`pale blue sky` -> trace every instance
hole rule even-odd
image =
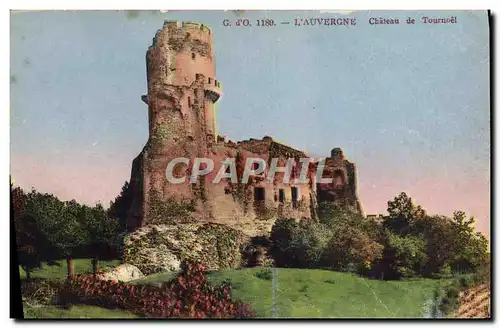
[[[243,16],[252,20],[267,17],[279,21],[302,17],[355,17],[358,25],[350,27],[296,27],[282,24],[272,28],[252,27],[222,27],[222,20],[239,18],[231,11],[148,12],[132,15],[116,11],[103,12],[47,12],[15,13],[11,14],[11,171],[19,184],[86,202],[102,201],[106,203],[118,193],[124,181],[129,179],[131,162],[144,146],[148,136],[147,107],[139,98],[146,92],[145,53],[157,29],[162,28],[163,19],[197,21],[210,27],[213,33],[217,78],[223,84],[223,95],[218,104],[217,130],[235,140],[269,136],[314,155],[328,155],[332,147],[341,147],[349,159],[359,166],[359,193],[367,213],[383,212],[387,201],[401,191],[406,191],[431,212],[450,215],[454,209],[462,209],[480,218],[482,230],[487,230],[490,179],[489,50],[488,20],[486,12],[354,12],[347,16],[332,13],[306,12],[248,12]],[[458,24],[429,25],[418,23],[421,16],[438,17],[457,16]],[[368,17],[400,18],[402,25],[368,25]],[[407,26],[404,22],[409,15],[417,19],[417,24]]]

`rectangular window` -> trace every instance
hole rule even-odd
[[[280,203],[284,203],[285,201],[285,190],[283,189],[279,189],[279,201]]]
[[[299,195],[299,191],[297,187],[291,187],[292,204],[294,208],[297,208],[298,206]]]
[[[294,202],[298,201],[298,192],[297,187],[291,187],[292,201]]]
[[[254,190],[254,200],[257,201],[264,201],[265,199],[265,189],[261,187],[255,187]]]

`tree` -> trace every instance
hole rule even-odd
[[[293,219],[282,218],[278,218],[275,222],[272,228],[270,236],[270,240],[272,241],[273,245],[271,249],[271,253],[275,261],[277,266],[290,267],[294,265],[296,261],[295,259],[295,255],[291,246],[294,237],[294,233],[298,228],[298,223]]]
[[[119,240],[119,236],[122,231],[119,221],[115,218],[110,218],[107,212],[100,203],[95,206],[91,207],[85,205],[81,206],[78,216],[78,219],[87,233],[88,237],[85,242],[85,249],[88,255],[92,256],[93,273],[97,273],[99,259],[110,259],[116,257],[117,249]]]
[[[377,261],[382,255],[383,246],[372,238],[371,238],[367,232],[357,227],[346,224],[331,228],[333,235],[328,243],[328,246],[325,251],[324,261],[326,266],[330,268],[345,271],[363,271],[370,270],[373,263]]]
[[[73,275],[74,270],[73,251],[82,249],[88,236],[82,224],[76,219],[80,209],[80,205],[75,200],[63,202],[53,195],[40,193],[33,189],[26,196],[26,203],[25,210],[26,214],[36,219],[38,225],[48,240],[48,251],[50,250],[51,254],[47,254],[50,260],[61,258],[66,258],[68,269],[68,276]]]
[[[130,184],[126,180],[119,195],[115,199],[115,200],[111,202],[108,211],[108,216],[112,218],[118,219],[121,230],[125,232],[126,226],[126,222],[128,214],[129,209],[132,203],[132,196]]]
[[[427,215],[425,211],[420,205],[415,205],[412,199],[404,192],[402,192],[391,201],[388,201],[388,210],[389,216],[384,219],[384,225],[390,230],[395,233],[403,235],[409,234],[414,224]]]
[[[475,219],[474,217],[467,218],[467,215],[461,211],[455,211],[452,219],[453,247],[455,251],[455,255],[453,259],[452,266],[454,270],[459,272],[466,271],[475,271],[488,257],[488,240],[480,233],[476,232],[474,225]]]
[[[434,216],[428,216],[418,222],[414,228],[416,234],[418,233],[422,235],[425,241],[426,252],[428,259],[426,264],[421,275],[428,276],[433,276],[433,275],[441,272],[450,265],[455,253],[454,242],[454,237],[452,229],[452,223],[449,217],[436,215]]]
[[[27,280],[31,279],[31,270],[41,267],[43,256],[42,252],[47,239],[37,225],[36,220],[32,217],[25,214],[25,201],[26,197],[23,191],[20,187],[13,188],[12,182],[11,185],[11,203],[16,235],[16,245],[19,264],[25,272]]]
[[[383,262],[386,265],[387,279],[393,278],[398,279],[402,277],[411,277],[420,275],[428,259],[425,246],[425,240],[420,236],[402,236],[387,230],[387,238],[384,251]]]

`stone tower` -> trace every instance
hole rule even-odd
[[[148,93],[141,98],[148,105],[149,135],[147,144],[133,163],[130,187],[133,199],[127,224],[131,229],[146,224],[151,210],[159,202],[169,199],[179,199],[190,200],[200,198],[199,192],[205,192],[203,186],[204,182],[201,177],[199,185],[187,183],[167,186],[165,174],[167,165],[173,158],[186,157],[191,159],[191,166],[195,157],[206,157],[210,145],[217,139],[215,119],[215,103],[221,95],[220,83],[215,77],[215,60],[213,52],[211,30],[204,25],[190,22],[165,21],[163,28],[158,30],[146,55]],[[190,169],[187,165],[176,165],[174,176],[184,176]]]
[[[355,164],[345,158],[342,148],[333,148],[331,152],[331,156],[326,159],[323,173],[323,177],[333,180],[329,183],[317,183],[316,189],[317,189],[318,202],[325,201],[334,202],[341,208],[365,215],[357,193],[357,169]]]

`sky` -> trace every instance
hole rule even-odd
[[[235,141],[268,136],[314,156],[328,157],[332,148],[341,147],[348,159],[358,167],[358,193],[366,214],[386,213],[387,201],[404,191],[431,214],[451,215],[457,209],[477,218],[477,229],[489,234],[490,202],[490,136],[489,39],[488,17],[485,11],[454,12],[364,11],[345,12],[293,11],[263,11],[236,13],[229,11],[149,11],[137,12],[115,11],[11,12],[11,170],[15,183],[26,189],[32,188],[54,194],[64,200],[74,199],[89,204],[100,202],[105,206],[118,195],[125,181],[129,181],[132,160],[140,153],[148,138],[147,106],[141,101],[141,95],[147,93],[145,54],[156,31],[162,27],[164,20],[197,21],[212,29],[217,80],[222,82],[223,94],[217,104],[217,132]],[[278,22],[308,17],[321,18],[356,18],[356,26],[298,26],[278,24],[274,27],[256,27],[255,19],[271,18]],[[420,19],[424,17],[457,17],[457,24],[423,24]],[[369,25],[370,17],[400,19],[400,25]],[[234,20],[247,17],[252,23],[251,27],[223,26],[224,19]],[[409,25],[404,22],[410,16],[416,19],[416,24]]]

